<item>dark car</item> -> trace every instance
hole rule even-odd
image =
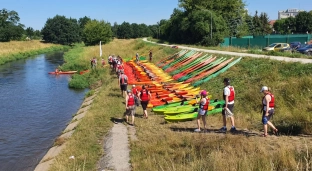
[[[301,45],[302,47],[301,42],[291,42],[290,44],[290,48],[293,49],[297,49],[301,47]]]
[[[312,55],[312,44],[308,45],[307,45],[304,47],[297,49],[297,52],[304,53],[302,54]]]

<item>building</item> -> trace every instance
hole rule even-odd
[[[278,11],[278,19],[281,19],[290,17],[294,17],[300,12],[304,11],[305,10],[293,9],[288,9],[285,11]]]

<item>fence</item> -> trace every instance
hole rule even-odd
[[[247,36],[240,38],[232,37],[228,38],[224,38],[224,42],[220,45],[224,47],[228,46],[232,46],[246,48],[250,48],[255,47],[262,48],[267,46],[273,43],[285,43],[296,42],[300,42],[303,44],[312,40],[312,35],[310,34],[291,34],[287,35],[276,35],[256,36]]]

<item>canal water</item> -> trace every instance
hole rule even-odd
[[[63,53],[55,53],[51,54],[43,54],[30,58],[16,61],[2,65],[0,65],[0,171],[24,171],[33,170],[38,163],[52,145],[55,139],[65,128],[68,122],[72,119],[72,115],[77,112],[83,100],[84,96],[86,90],[76,90],[68,88],[69,75],[51,75],[47,72],[54,71],[57,66],[63,64]]]

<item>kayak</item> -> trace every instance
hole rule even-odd
[[[57,75],[62,74],[74,74],[78,72],[76,71],[61,71],[59,72],[49,72],[49,74],[53,74]]]
[[[174,115],[172,114],[187,113],[192,112],[198,108],[198,105],[196,104],[196,100],[192,100],[188,101],[185,101],[183,105],[181,102],[179,106],[179,104],[173,105],[163,105],[163,107],[159,107],[153,108],[153,112],[156,112],[157,114]],[[223,100],[219,101],[216,99],[214,100],[210,100],[209,108],[211,108],[207,110],[214,110],[212,109],[217,108],[220,106],[224,106],[222,105],[226,102]]]
[[[194,112],[190,113],[186,113],[175,115],[167,116],[166,115],[164,119],[168,122],[173,122],[188,121],[196,119],[198,115],[198,112]],[[219,113],[223,112],[222,111],[222,107],[218,108],[216,108],[210,111],[208,111],[207,115],[211,115]]]

